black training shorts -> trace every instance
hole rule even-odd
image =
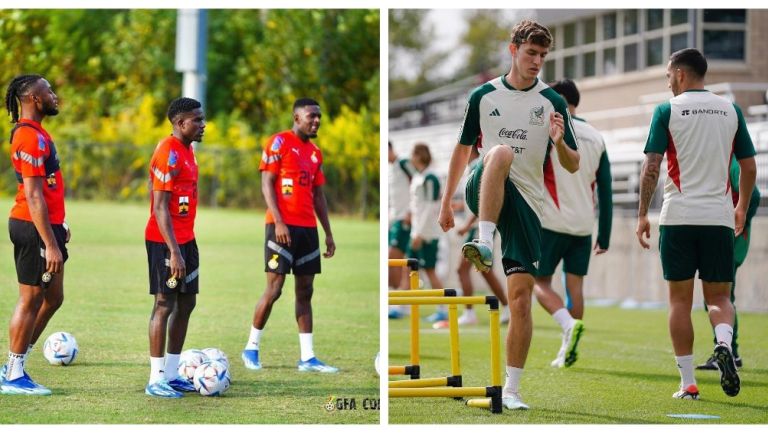
[[[292,270],[294,275],[312,275],[321,273],[321,265],[318,232],[316,227],[304,227],[288,225],[291,242],[290,246],[277,243],[275,232],[275,224],[267,224],[265,239],[265,271],[280,274],[289,274]]]
[[[182,257],[185,261],[186,273],[186,278],[177,282],[176,288],[172,288],[167,285],[167,282],[171,276],[170,267],[170,252],[167,246],[164,242],[160,242],[146,241],[146,246],[149,271],[149,293],[153,295],[160,293],[172,293],[195,294],[199,293],[199,258],[198,247],[194,239],[186,243],[179,245]]]
[[[22,285],[41,286],[42,282],[41,278],[46,269],[45,246],[33,222],[10,218],[8,227],[10,239],[14,246],[14,256],[18,281]],[[68,252],[66,246],[66,231],[61,223],[51,225],[55,239],[66,263]]]

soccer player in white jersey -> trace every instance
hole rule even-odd
[[[702,282],[704,298],[717,341],[714,351],[721,378],[721,387],[727,396],[736,396],[740,389],[740,381],[731,348],[734,318],[734,309],[729,297],[734,275],[734,237],[742,234],[749,202],[756,178],[755,151],[739,106],[704,89],[707,61],[697,49],[687,48],[671,54],[667,69],[668,86],[675,97],[655,108],[645,149],[646,158],[641,170],[640,199],[636,235],[642,247],[648,249],[651,227],[647,214],[650,201],[656,187],[663,155],[667,155],[668,176],[664,188],[664,198],[659,220],[660,234],[659,247],[664,277],[668,281],[670,303],[669,328],[676,361],[681,377],[680,388],[672,397],[684,399],[699,399],[699,393],[694,376],[693,357],[694,332],[691,317],[694,280],[697,269]],[[732,153],[737,158],[741,171],[739,182],[740,195],[735,210],[729,189],[729,166]]]
[[[570,367],[577,359],[578,344],[584,329],[583,319],[584,303],[582,290],[584,277],[587,273],[592,249],[598,255],[605,253],[609,246],[612,218],[611,172],[603,138],[597,130],[575,114],[581,96],[573,80],[565,79],[548,85],[564,97],[573,120],[574,131],[579,144],[580,163],[578,172],[572,174],[565,170],[553,155],[547,158],[544,169],[546,190],[542,223],[542,256],[535,280],[534,292],[539,302],[562,328],[563,334],[561,346],[557,356],[550,364],[554,367]],[[552,276],[561,259],[563,263],[563,269],[568,308],[552,287]],[[594,223],[594,188],[597,187],[599,210],[598,236],[593,248],[591,240]]]
[[[404,258],[409,245],[410,231],[409,191],[411,179],[414,173],[414,168],[408,158],[401,158],[395,153],[391,142],[388,142],[389,152],[388,158],[389,164],[389,229],[388,238],[389,244],[388,259],[400,259]],[[399,288],[403,283],[403,278],[407,279],[407,273],[399,267],[389,267],[388,279],[390,288]],[[395,319],[402,317],[404,309],[393,306],[389,310],[389,318]]]
[[[543,163],[553,145],[562,166],[572,173],[579,169],[579,156],[566,103],[563,98],[536,78],[553,41],[548,28],[529,20],[523,20],[513,28],[509,48],[513,61],[509,72],[474,89],[469,98],[461,131],[450,161],[448,178],[441,204],[439,223],[445,232],[455,226],[450,200],[469,159],[472,146],[482,134],[481,163],[476,165],[466,187],[466,200],[471,211],[479,216],[479,239],[462,246],[463,255],[481,271],[487,272],[492,265],[493,237],[498,222],[511,318],[506,339],[506,380],[502,393],[502,404],[509,409],[529,409],[519,394],[519,386],[532,335],[531,302],[534,281],[533,274],[539,265],[541,245],[541,219],[544,193]]]
[[[441,188],[439,178],[432,169],[431,164],[432,159],[429,147],[424,143],[416,143],[412,151],[411,162],[415,170],[410,187],[410,205],[411,219],[410,244],[408,250],[408,257],[419,259],[419,267],[426,274],[432,289],[443,289],[443,284],[435,270],[437,262],[438,245],[441,232],[440,228],[436,222],[440,208],[440,196]],[[427,319],[432,322],[447,320],[447,312],[444,306],[439,306],[438,311]]]

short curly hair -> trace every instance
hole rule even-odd
[[[532,20],[525,19],[513,27],[511,35],[511,42],[518,46],[528,42],[545,47],[549,47],[553,45],[553,39],[549,30],[544,26]]]
[[[185,97],[179,97],[181,98],[174,99],[169,105],[167,112],[167,116],[170,122],[173,123],[175,118],[182,113],[187,113],[199,108],[202,108],[202,104],[198,101],[194,99]]]

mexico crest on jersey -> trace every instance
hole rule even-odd
[[[538,107],[532,107],[530,111],[530,118],[529,125],[542,126],[544,123],[544,109],[543,105]]]

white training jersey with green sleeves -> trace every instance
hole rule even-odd
[[[502,145],[509,146],[514,152],[514,160],[510,168],[509,177],[532,210],[541,220],[544,194],[543,167],[545,159],[552,144],[549,134],[549,117],[552,112],[559,112],[563,116],[565,132],[564,137],[566,144],[573,149],[577,148],[576,141],[566,103],[561,96],[544,83],[537,79],[530,88],[519,90],[515,89],[501,76],[478,87],[471,92],[466,108],[458,142],[464,145],[475,145],[481,137],[479,149],[482,158],[495,146]]]
[[[594,188],[602,157],[606,152],[604,140],[600,133],[585,121],[573,116],[574,131],[578,141],[580,158],[578,171],[570,174],[559,162],[555,148],[551,149],[544,168],[544,178],[546,190],[543,215],[541,222],[543,228],[560,233],[578,236],[592,235],[595,219],[595,205]]]
[[[411,179],[410,192],[411,230],[410,235],[412,239],[419,237],[425,240],[432,240],[437,239],[441,236],[442,231],[438,224],[440,205],[441,187],[439,178],[428,166],[424,171],[420,172],[416,171]]]
[[[739,108],[729,100],[703,90],[689,90],[656,107],[652,118],[645,152],[666,153],[668,174],[664,189],[664,197],[660,218],[660,225],[716,225],[734,228],[734,209],[730,193],[729,168],[732,153],[739,160],[755,155],[755,150],[746,128],[746,124]]]
[[[415,170],[408,159],[402,158],[397,158],[397,160],[389,164],[389,173],[388,182],[389,217],[390,223],[404,219],[409,211],[409,201],[410,180]]]

